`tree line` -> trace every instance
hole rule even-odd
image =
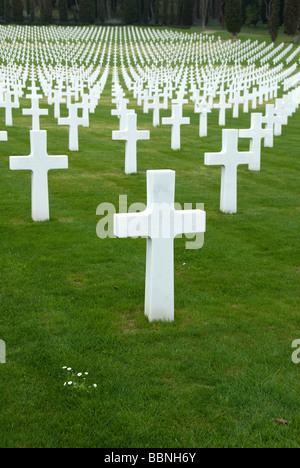
[[[287,35],[296,35],[299,28],[300,6],[300,0],[0,0],[0,19],[7,24],[13,22],[19,24],[50,24],[54,22],[62,24],[78,23],[85,24],[108,24],[118,22],[122,24],[156,25],[175,26],[189,26],[200,23],[204,32],[208,21],[212,20],[218,22],[235,36],[239,33],[243,25],[254,26],[261,22],[267,24],[272,40],[276,40],[278,29],[282,24]]]

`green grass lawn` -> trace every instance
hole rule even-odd
[[[299,140],[300,110],[290,119],[281,136],[274,139],[274,148],[263,148],[261,173],[249,172],[245,165],[238,168],[238,214],[225,216],[219,210],[221,168],[204,166],[204,152],[221,151],[221,129],[218,125],[218,111],[208,115],[209,129],[207,138],[198,138],[198,117],[189,105],[183,113],[191,118],[191,125],[182,127],[182,151],[174,152],[170,149],[171,133],[169,125],[153,129],[151,111],[147,116],[138,108],[138,128],[151,130],[151,140],[138,143],[138,175],[124,176],[124,142],[111,141],[111,131],[118,128],[118,118],[110,116],[110,80],[87,129],[79,128],[80,152],[68,153],[68,128],[57,126],[51,109],[49,118],[41,117],[41,128],[48,130],[48,154],[69,154],[69,170],[52,171],[49,176],[51,222],[35,223],[31,222],[30,173],[9,171],[8,156],[29,154],[30,118],[14,110],[14,127],[8,130],[9,143],[2,142],[0,155],[1,239],[0,339],[6,340],[8,363],[0,365],[0,447],[138,447],[161,448],[214,447],[300,447],[300,367],[291,362],[292,341],[299,338],[299,234],[300,222],[299,189]],[[146,203],[146,169],[172,169],[176,171],[176,203],[204,203],[207,214],[207,230],[202,250],[185,250],[185,239],[175,240],[175,321],[171,323],[149,323],[143,312],[146,245],[146,239],[99,239],[96,234],[98,204],[105,202],[114,204],[118,210],[119,195],[128,195],[128,205],[137,202]],[[64,387],[68,373],[62,366],[69,366],[77,372],[89,372],[88,380],[98,388]],[[228,111],[226,128],[248,128],[251,114],[243,114],[241,108],[240,119],[233,119]],[[287,419],[288,425],[276,423],[275,418]],[[0,119],[3,130],[4,112],[1,108]],[[246,139],[239,147],[247,149]]]

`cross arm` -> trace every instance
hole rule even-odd
[[[216,153],[205,153],[204,158],[204,164],[207,165],[225,165],[225,160],[224,156],[226,156],[226,153],[221,151],[222,152]]]
[[[33,157],[31,156],[11,156],[9,159],[9,164],[10,170],[32,170],[32,163]]]
[[[138,131],[138,140],[149,140],[150,138],[150,131],[144,130],[146,131]]]

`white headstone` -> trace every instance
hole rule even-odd
[[[125,128],[122,130],[112,132],[112,140],[126,140],[125,157],[125,173],[128,174],[137,173],[137,141],[142,140],[150,140],[150,131],[137,131],[137,114],[133,113],[129,113],[125,115],[127,120],[125,124]]]
[[[249,165],[249,170],[254,171],[260,171],[261,163],[261,143],[262,139],[269,138],[273,138],[273,133],[272,129],[266,129],[262,128],[262,113],[251,113],[251,125],[249,129],[243,129],[239,130],[239,138],[250,138],[250,151],[254,153],[253,160]]]
[[[78,126],[85,126],[88,124],[87,120],[82,117],[78,117],[78,109],[77,104],[69,104],[69,116],[66,118],[58,118],[58,125],[64,125],[69,126],[69,151],[79,151]]]
[[[39,96],[35,96],[31,98],[31,104],[32,102],[31,108],[27,109],[27,108],[22,110],[23,115],[31,115],[32,117],[32,130],[40,130],[40,116],[44,115],[44,116],[48,115],[48,109],[41,109],[39,106]]]
[[[172,104],[172,116],[169,118],[162,118],[162,125],[171,125],[172,129],[171,146],[172,150],[180,150],[181,146],[181,125],[186,125],[190,124],[190,118],[187,117],[183,117],[182,112],[182,105],[178,104]]]

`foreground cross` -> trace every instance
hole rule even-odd
[[[112,140],[126,140],[125,159],[125,173],[128,174],[137,173],[137,140],[150,140],[150,131],[137,131],[137,114],[133,113],[126,114],[126,118],[124,126],[127,127],[122,130],[112,132]]]
[[[21,156],[16,156],[10,157],[10,170],[30,170],[32,173],[32,217],[33,221],[45,221],[49,220],[49,205],[48,182],[48,171],[55,169],[68,169],[68,156],[49,156],[47,153],[47,131],[30,131],[31,154],[27,157]]]
[[[146,280],[145,305],[145,315],[151,320],[174,321],[174,239],[178,234],[198,233],[205,232],[206,226],[206,213],[201,210],[190,210],[176,211],[174,207],[175,193],[175,172],[170,170],[158,170],[156,171],[147,171],[147,209],[142,213],[120,214],[114,215],[114,235],[120,238],[135,237],[147,237]]]
[[[222,151],[218,153],[205,153],[204,165],[222,165],[221,182],[220,210],[225,213],[237,213],[237,169],[238,165],[245,164],[249,165],[253,162],[254,154],[252,151],[246,152],[238,152],[238,130],[234,129],[224,129],[222,132]]]

